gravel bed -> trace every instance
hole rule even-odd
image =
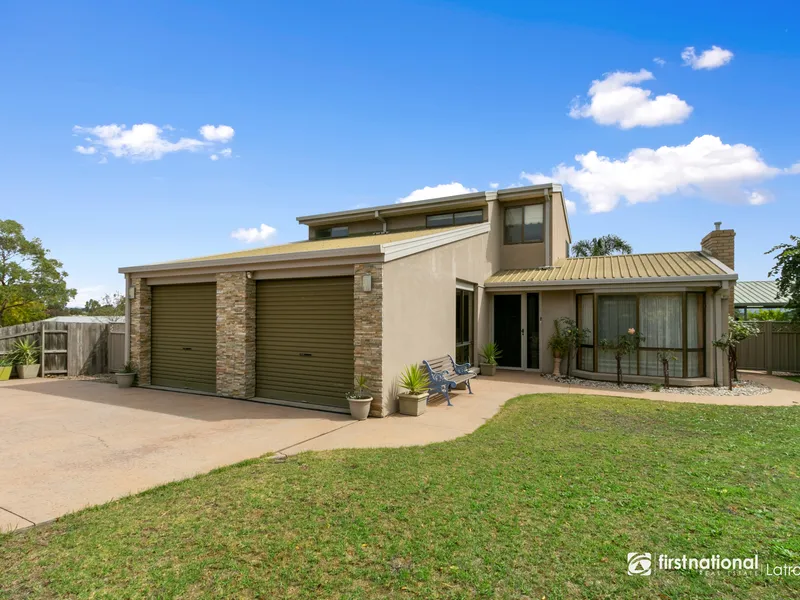
[[[668,393],[701,396],[752,396],[765,394],[773,391],[770,387],[747,379],[734,382],[733,390],[723,387],[704,386],[698,387],[676,387],[662,388],[658,391]],[[624,383],[620,387],[614,382],[588,380],[575,377],[555,377],[551,374],[544,374],[543,377],[548,380],[576,386],[592,388],[620,390],[634,392],[646,392],[655,391],[654,385],[646,384]]]

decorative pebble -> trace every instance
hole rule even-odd
[[[702,396],[754,396],[769,393],[773,390],[766,385],[750,380],[736,380],[732,391],[726,387],[701,386],[691,387],[672,387],[666,388],[662,386],[658,391],[666,393]],[[555,377],[551,374],[544,374],[543,378],[556,382],[576,386],[593,388],[621,390],[635,392],[650,392],[655,391],[652,384],[623,383],[621,387],[614,382],[589,380],[575,377]]]

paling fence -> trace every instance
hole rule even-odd
[[[121,368],[124,362],[124,323],[70,323],[46,321],[35,322],[0,328],[0,356],[9,353],[18,339],[29,339],[36,343],[43,351],[41,360],[42,368],[40,375],[66,375],[70,376],[85,375],[113,372]]]
[[[749,321],[759,327],[759,334],[740,343],[737,354],[739,369],[766,371],[768,373],[777,372],[800,372],[800,325],[778,321]]]

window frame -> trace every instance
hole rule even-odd
[[[592,325],[593,333],[591,343],[583,343],[578,349],[577,365],[583,364],[581,353],[589,351],[593,352],[592,371],[587,372],[599,373],[598,368],[599,329],[598,316],[598,301],[601,296],[636,296],[636,330],[641,332],[641,315],[640,302],[642,296],[657,296],[662,295],[681,296],[681,309],[682,347],[678,348],[657,347],[643,345],[638,348],[636,354],[636,375],[641,375],[641,352],[670,351],[682,356],[682,373],[675,377],[689,378],[689,354],[700,354],[699,367],[699,373],[691,378],[706,377],[707,339],[706,316],[707,305],[705,292],[699,291],[682,291],[680,292],[628,292],[606,293],[587,292],[575,294],[576,314],[579,327],[584,327],[584,316],[581,311],[581,296],[592,296]],[[688,304],[690,296],[698,299],[697,322],[699,348],[689,348],[688,335]]]
[[[540,243],[544,243],[546,236],[546,216],[545,203],[538,202],[534,203],[530,203],[505,207],[503,217],[503,231],[504,245],[514,245]],[[542,233],[540,239],[527,240],[525,237],[525,209],[530,207],[541,207],[541,217]],[[508,225],[507,223],[509,211],[514,211],[519,209],[522,213],[521,226],[521,241],[510,241],[507,232]]]
[[[474,290],[465,289],[461,287],[456,287],[456,329],[455,352],[456,362],[467,362],[474,365],[474,342],[475,334],[474,330],[475,296]],[[467,361],[459,361],[460,351],[463,348],[467,348]],[[464,303],[466,302],[468,311],[464,311]],[[463,334],[467,332],[466,336]],[[461,318],[460,324],[459,317]]]
[[[480,217],[479,220],[469,222],[460,224],[459,225],[477,224],[483,222],[484,218],[484,212],[482,208],[478,208],[469,210],[438,213],[425,215],[425,229],[431,229],[456,226],[455,219],[456,215],[461,215],[471,213],[479,213]],[[428,220],[432,217],[450,217],[449,223],[440,225],[430,225]]]
[[[345,225],[340,226],[335,226],[327,227],[315,230],[315,239],[335,239],[349,236],[349,226]],[[334,230],[344,230],[344,234],[334,235]],[[321,235],[322,232],[327,232],[329,235]]]

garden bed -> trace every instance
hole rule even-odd
[[[647,392],[658,391],[667,393],[700,396],[755,396],[772,392],[772,388],[758,382],[745,379],[736,381],[732,390],[727,387],[700,386],[694,387],[664,387],[660,384],[647,384],[625,383],[621,386],[614,382],[590,380],[574,377],[556,377],[551,374],[544,374],[543,377],[549,380],[576,386],[600,389],[609,389],[636,392]]]

